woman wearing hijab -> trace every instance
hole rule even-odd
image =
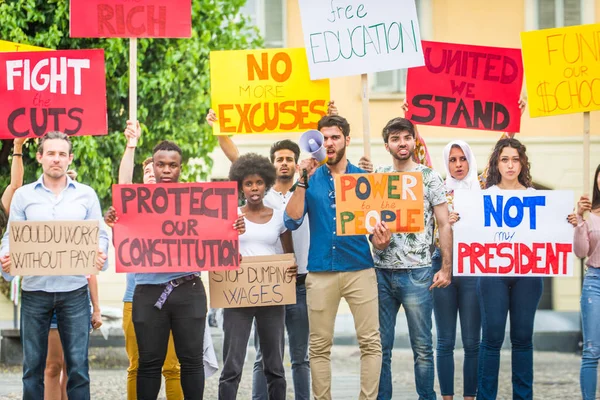
[[[457,313],[461,323],[461,333],[464,350],[463,377],[463,395],[466,400],[474,400],[477,392],[477,376],[481,321],[478,301],[474,301],[477,297],[477,278],[473,277],[453,276],[450,285],[444,288],[434,288],[433,293],[433,302],[437,333],[436,363],[441,393],[444,400],[452,400],[454,395],[454,352],[456,337]],[[480,190],[476,160],[471,149],[467,143],[461,140],[454,140],[447,144],[443,151],[444,161],[447,176],[445,183],[450,214],[450,223],[454,224],[459,217],[453,210],[453,195],[455,189]],[[441,268],[442,262],[440,251],[436,248],[432,258],[434,274]]]

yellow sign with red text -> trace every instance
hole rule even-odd
[[[530,117],[540,117],[589,111],[600,110],[600,24],[591,24],[561,28],[541,30],[521,33],[521,38],[529,105]]]
[[[0,40],[0,52],[18,52],[41,51],[50,51],[51,49],[28,45],[12,42]]]
[[[305,49],[301,48],[277,49],[222,51],[211,51],[210,56],[211,82],[211,103],[219,122],[214,124],[213,131],[214,135],[283,133],[290,132],[303,132],[310,129],[316,129],[319,119],[327,113],[327,108],[330,97],[329,79],[311,81],[308,66]]]

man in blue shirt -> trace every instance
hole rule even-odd
[[[350,142],[350,126],[345,118],[335,115],[327,115],[318,122],[318,129],[324,136],[324,146],[327,151],[328,162],[319,168],[316,159],[302,160],[300,170],[306,169],[310,180],[306,182],[300,177],[297,187],[286,208],[285,219],[286,227],[292,231],[301,225],[305,215],[309,215],[310,241],[306,286],[310,333],[309,351],[313,394],[315,399],[331,400],[331,381],[330,352],[333,341],[334,325],[340,300],[343,296],[348,303],[354,318],[361,355],[361,385],[360,400],[376,399],[381,365],[381,347],[379,330],[377,285],[373,262],[368,242],[365,236],[336,236],[336,220],[334,178],[337,174],[354,173],[364,173],[365,171],[351,164],[346,157],[346,148]]]
[[[90,312],[90,302],[86,275],[73,276],[25,276],[22,281],[21,314],[21,336],[23,347],[23,399],[42,399],[44,395],[44,378],[50,323],[53,313],[56,312],[58,327],[63,346],[68,375],[67,392],[69,398],[86,400],[90,398],[88,359]],[[9,239],[10,223],[14,221],[83,220],[96,220],[100,223],[102,216],[98,197],[92,188],[72,180],[65,174],[73,159],[72,145],[68,136],[60,132],[50,132],[40,140],[36,159],[42,165],[43,175],[35,182],[24,186],[16,191],[11,206],[9,216],[9,226],[4,235],[0,249],[0,261],[2,265],[2,274],[6,280],[13,280],[10,271]],[[107,268],[108,235],[100,224],[99,245],[96,267],[101,271]]]

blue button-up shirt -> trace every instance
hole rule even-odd
[[[349,236],[337,236],[336,231],[336,217],[334,179],[328,167],[324,165],[319,167],[309,181],[309,187],[306,191],[304,214],[302,218],[295,220],[290,218],[286,212],[284,218],[286,227],[291,230],[297,229],[301,225],[305,214],[309,214],[310,243],[308,261],[308,272],[337,272],[356,271],[373,267],[373,261],[369,245],[365,235]],[[363,173],[367,172],[348,162],[345,173]]]
[[[42,175],[36,182],[23,186],[16,191],[11,202],[8,226],[1,242],[0,251],[0,257],[9,253],[9,240],[10,222],[15,221],[41,221],[98,220],[100,225],[99,242],[99,248],[107,255],[109,241],[107,233],[102,224],[103,218],[97,194],[91,187],[74,181],[67,177],[67,185],[58,196],[45,186]],[[26,291],[67,292],[81,288],[87,284],[87,279],[85,275],[76,276],[24,276],[22,282],[22,289]],[[14,278],[9,274],[2,272],[3,277],[9,281]],[[106,262],[102,270],[108,269],[108,262]]]

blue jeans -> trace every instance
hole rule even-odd
[[[436,363],[439,383],[442,396],[454,396],[454,352],[456,336],[457,313],[460,317],[461,334],[464,351],[463,378],[463,397],[476,397],[478,380],[477,381],[478,360],[481,330],[481,321],[479,303],[477,299],[477,277],[453,276],[451,284],[447,287],[433,289],[433,305],[437,331]],[[442,259],[439,249],[436,249],[432,257],[432,266],[434,274],[441,269]]]
[[[294,386],[295,400],[310,400],[310,370],[308,354],[308,347],[309,331],[308,316],[306,300],[306,284],[296,285],[296,304],[285,305],[285,323],[288,336],[290,356],[292,365],[292,377]],[[268,398],[267,393],[267,384],[263,369],[262,353],[260,350],[259,340],[256,328],[254,342],[257,354],[253,370],[252,400],[265,400]]]
[[[44,398],[44,371],[46,363],[49,330],[53,312],[56,311],[59,332],[63,348],[67,369],[67,394],[70,399],[86,400],[90,398],[88,357],[90,309],[87,285],[71,292],[23,291],[21,309],[21,337],[23,348],[23,400],[38,400]]]
[[[500,361],[500,351],[504,340],[507,316],[510,310],[510,336],[512,348],[512,376],[513,400],[533,400],[533,334],[535,313],[543,291],[543,282],[541,277],[481,277],[478,281],[478,293],[481,309],[482,331],[482,339],[479,357],[479,381],[477,399],[482,400],[491,400],[496,399],[498,391],[498,380]]]
[[[600,269],[589,267],[585,277],[581,297],[581,307],[583,334],[583,338],[584,342],[580,374],[580,383],[583,400],[592,400],[596,398],[597,374],[598,361],[600,360]]]
[[[377,275],[379,303],[379,316],[382,351],[382,365],[378,396],[378,400],[388,400],[392,398],[391,360],[394,343],[396,319],[400,306],[404,307],[408,324],[409,336],[414,358],[414,368],[416,388],[420,400],[436,400],[436,395],[434,389],[434,368],[432,338],[432,295],[429,289],[432,283],[433,274],[430,267],[409,270],[376,269]]]

